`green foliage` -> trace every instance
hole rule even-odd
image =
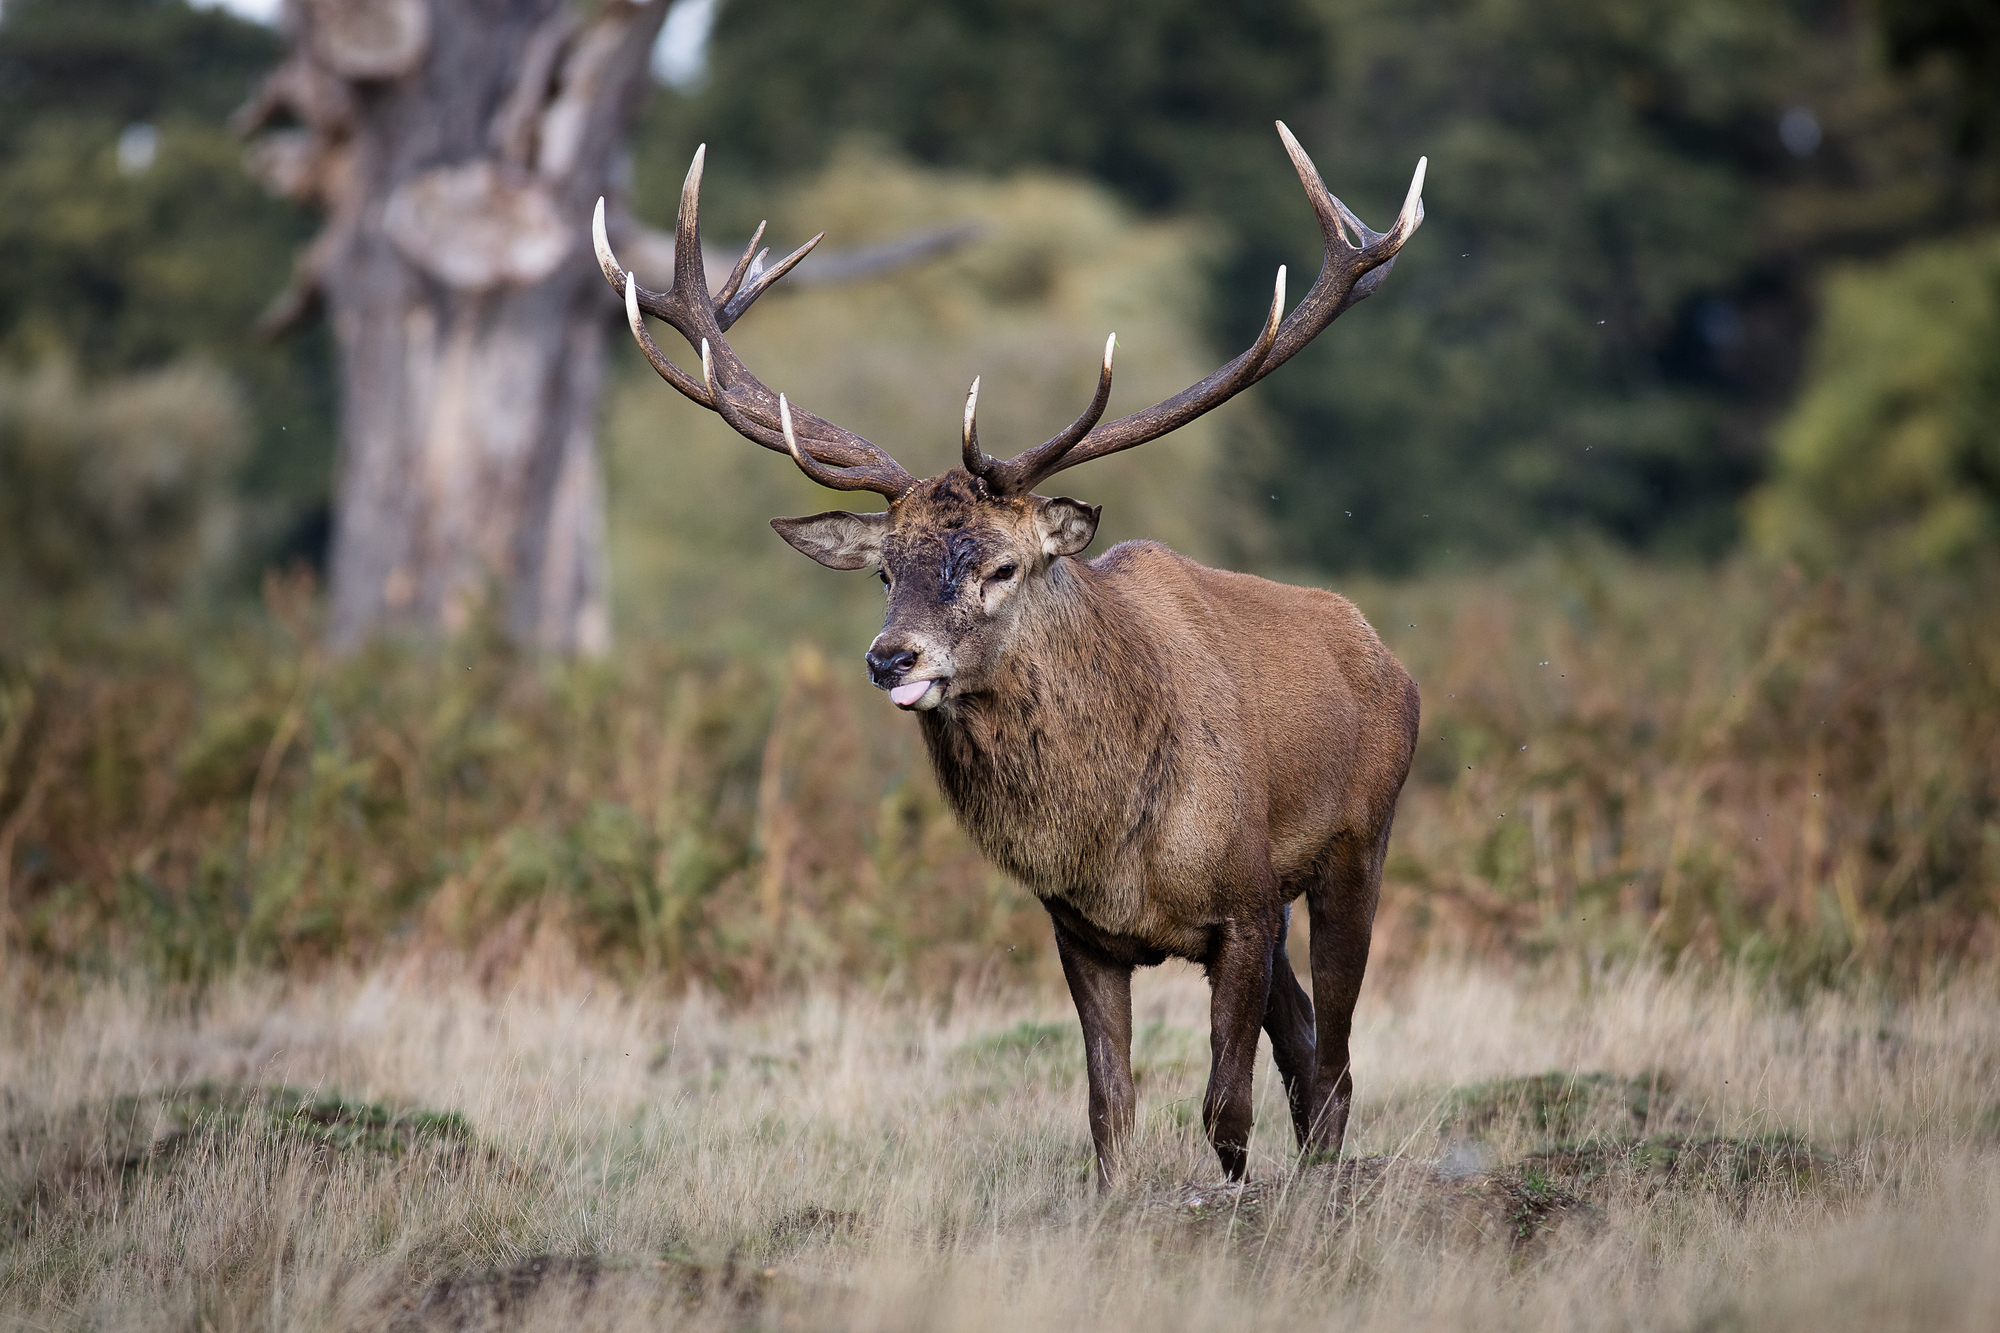
[[[29,377],[0,372],[0,602],[22,605],[52,598],[110,594],[121,603],[170,601],[211,584],[231,552],[240,525],[230,477],[247,443],[243,408],[232,380],[197,362],[104,382],[86,391],[66,364],[51,360]]]
[[[1774,477],[1752,506],[1752,530],[1760,546],[1825,564],[1874,551],[1901,565],[1950,565],[2000,542],[2000,239],[1922,247],[1886,263],[1842,269],[1827,282],[1823,317],[1802,397],[1777,432]]]
[[[1043,928],[1031,899],[990,871],[958,833],[926,777],[910,730],[862,726],[862,681],[802,649],[788,665],[633,650],[611,664],[543,668],[514,658],[488,633],[437,654],[387,644],[339,664],[318,659],[298,586],[272,582],[271,595],[292,629],[215,628],[195,642],[137,634],[81,644],[81,661],[15,646],[0,665],[0,885],[6,946],[95,966],[131,961],[167,976],[205,976],[246,961],[296,965],[365,956],[398,938],[425,948],[480,950],[497,967],[559,942],[621,968],[752,992],[832,970],[877,977],[910,968],[940,984],[955,972],[1031,965]]]
[[[1400,570],[1518,549],[1579,525],[1643,548],[1714,554],[1735,540],[1737,500],[1759,471],[1758,426],[1787,381],[1789,329],[1805,318],[1800,256],[1831,244],[1893,242],[1895,227],[1938,214],[1934,137],[1876,67],[1869,35],[1842,16],[1771,0],[1626,0],[1525,6],[1481,0],[1203,8],[1165,0],[1125,6],[925,6],[898,0],[829,9],[792,0],[738,0],[722,9],[703,90],[659,99],[640,149],[662,209],[695,137],[715,140],[719,170],[796,173],[817,166],[844,132],[865,129],[924,161],[995,171],[1034,161],[1082,169],[1145,208],[1174,207],[1214,221],[1217,300],[1206,328],[1218,348],[1240,346],[1260,318],[1273,266],[1290,262],[1296,291],[1317,263],[1315,227],[1268,122],[1288,118],[1337,192],[1378,224],[1393,212],[1417,156],[1430,156],[1429,221],[1384,291],[1257,392],[1283,447],[1251,465],[1295,561]],[[1809,103],[1826,141],[1800,158],[1779,144],[1780,116]]]
[[[1772,82],[1793,36],[1777,4],[1623,2],[1526,7],[1474,2],[1420,6],[1363,4],[1345,10],[1335,98],[1305,126],[1328,182],[1380,218],[1416,154],[1429,154],[1428,220],[1380,298],[1350,315],[1310,352],[1309,370],[1272,381],[1273,408],[1293,423],[1294,497],[1285,514],[1297,543],[1322,563],[1406,567],[1523,546],[1554,526],[1591,528],[1638,545],[1715,552],[1730,541],[1730,504],[1748,469],[1721,432],[1728,390],[1702,337],[1672,366],[1704,303],[1726,299],[1753,257],[1756,184],[1740,159],[1748,127],[1776,123]]]
[[[2000,952],[2000,623],[1990,615],[1996,576],[1990,561],[1949,579],[1852,574],[1813,581],[1744,560],[1707,577],[1644,570],[1598,554],[1501,576],[1359,591],[1357,599],[1422,687],[1425,715],[1413,771],[1402,796],[1376,932],[1388,957],[1437,941],[1479,952],[1499,947],[1566,957],[1581,949],[1751,960],[1787,984],[1808,985],[1883,968],[1913,979],[1941,958]]]
[[[278,61],[281,43],[276,31],[215,9],[195,9],[184,0],[8,0],[0,28],[0,139],[10,138],[28,123],[49,115],[107,119],[120,124],[175,116],[217,124],[245,99],[254,80]]]
[[[1145,207],[1218,204],[1236,185],[1268,188],[1250,153],[1267,145],[1271,123],[1323,89],[1328,74],[1329,24],[1303,0],[1259,0],[1220,11],[1197,0],[1145,0],[1113,5],[1042,0],[935,5],[916,0],[876,0],[835,8],[778,0],[732,0],[719,10],[698,117],[702,127],[767,171],[794,174],[817,169],[845,132],[876,129],[920,161],[1000,174],[1030,163],[1086,172]]]
[[[1954,76],[1957,105],[1956,146],[1967,159],[1984,159],[1987,190],[2000,183],[1993,168],[2000,163],[2000,11],[1987,0],[1875,0],[1874,7],[1892,63],[1909,71],[1933,62],[1948,64]]]
[[[278,35],[264,27],[176,0],[12,0],[0,15],[0,363],[24,370],[54,357],[76,364],[87,384],[196,357],[237,380],[251,420],[249,447],[222,482],[249,503],[250,525],[239,535],[253,563],[299,549],[300,528],[325,501],[332,457],[333,379],[323,332],[269,346],[253,332],[258,314],[284,284],[295,251],[310,235],[311,222],[299,209],[268,197],[242,168],[242,146],[222,123],[259,73],[278,59]]]

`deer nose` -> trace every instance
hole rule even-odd
[[[915,666],[919,654],[911,649],[881,650],[871,649],[865,656],[872,682],[882,688],[890,687]]]

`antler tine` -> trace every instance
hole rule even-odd
[[[1215,408],[1284,363],[1356,301],[1378,289],[1400,249],[1424,219],[1421,191],[1428,159],[1420,159],[1398,219],[1387,233],[1372,232],[1327,190],[1314,164],[1281,121],[1277,129],[1319,221],[1325,249],[1321,270],[1310,290],[1288,316],[1283,314],[1285,270],[1279,272],[1271,313],[1253,346],[1202,381],[1156,405],[1091,429],[1060,457],[1038,469],[1030,485],[1071,466],[1154,440]],[[1346,232],[1351,225],[1360,244]]]
[[[775,265],[760,272],[753,271],[747,283],[726,303],[718,301],[717,317],[721,328],[725,330],[744,314],[754,301],[806,257],[826,234],[821,231]]]
[[[983,475],[990,489],[1001,495],[1018,495],[1029,491],[1043,477],[1053,472],[1061,461],[1100,419],[1108,403],[1113,377],[1113,365],[1116,337],[1115,332],[1107,337],[1097,386],[1092,399],[1082,414],[1061,432],[1043,444],[1023,453],[1003,464],[994,464]],[[968,441],[968,459],[973,451]],[[1279,283],[1282,292],[1282,268]]]
[[[661,352],[645,326],[640,304],[641,289],[635,278],[619,264],[610,246],[606,228],[604,199],[599,197],[593,218],[593,244],[600,266],[611,285],[622,293],[629,325],[640,348],[657,373],[683,395],[704,407],[714,407],[711,397],[705,390]]]
[[[606,281],[623,297],[628,275],[616,258],[609,243],[606,221],[606,206],[604,197],[600,196],[593,211],[592,234],[594,251]]]
[[[1283,145],[1318,219],[1328,250],[1352,251],[1362,248],[1351,240],[1342,229],[1343,222],[1352,226],[1359,235],[1371,237],[1375,234],[1368,231],[1343,203],[1329,191],[1315,165],[1284,122],[1278,121],[1276,125]]]
[[[676,221],[673,285],[664,293],[647,291],[617,261],[609,245],[602,199],[593,218],[593,241],[601,269],[610,285],[623,297],[633,335],[657,373],[690,399],[717,412],[731,427],[760,446],[790,453],[799,432],[806,436],[805,454],[816,467],[809,474],[836,489],[867,489],[895,499],[917,483],[891,456],[859,435],[803,411],[795,413],[794,441],[787,441],[783,419],[790,408],[754,376],[721,335],[766,290],[807,255],[822,237],[816,236],[769,270],[760,269],[762,225],[717,297],[710,293],[701,255],[698,200],[705,162],[705,145],[696,151],[683,185]],[[702,352],[703,370],[699,382],[666,357],[650,337],[643,315],[662,319]]]
[[[710,401],[708,405],[729,425],[747,438],[777,450],[786,450],[786,445],[781,434],[749,418],[738,404],[730,399],[726,385],[721,383],[715,371],[709,341],[704,339],[700,347],[703,383]]]
[[[895,499],[906,487],[890,489],[898,479],[906,483],[909,479],[899,467],[895,468],[896,477],[888,476],[878,467],[865,465],[849,468],[831,467],[815,459],[801,447],[794,428],[790,406],[782,392],[779,396],[780,418],[784,443],[788,453],[806,475],[823,486],[844,491],[872,491]]]
[[[962,454],[963,464],[967,472],[984,480],[999,462],[983,453],[978,445],[976,421],[976,406],[981,378],[975,377],[970,386],[963,414],[962,429]]]
[[[1388,233],[1375,233],[1355,220],[1354,224],[1365,239],[1365,248],[1371,250],[1379,246],[1389,250],[1389,257],[1360,277],[1355,283],[1346,301],[1349,306],[1373,294],[1386,280],[1396,261],[1396,252],[1422,222],[1424,217],[1421,190],[1427,168],[1427,158],[1420,158],[1402,210]]]
[[[699,205],[700,186],[705,164],[706,144],[697,147],[686,176],[677,209],[674,261],[674,275],[672,293],[690,305],[707,302],[709,295],[705,267],[700,244]]]
[[[760,221],[742,255],[732,270],[722,289],[715,297],[716,305],[721,308],[736,293],[751,265],[767,225],[767,221]]]

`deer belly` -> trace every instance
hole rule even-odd
[[[1156,844],[1146,856],[1128,842],[1121,855],[1110,852],[1123,841],[1114,835],[1087,849],[1056,837],[1007,830],[978,839],[984,852],[998,865],[1026,885],[1054,914],[1067,921],[1087,923],[1091,935],[1121,941],[1132,949],[1185,958],[1204,957],[1210,942],[1207,926],[1215,916],[1212,887],[1220,881],[1207,857],[1171,858],[1173,865],[1156,864],[1165,848]]]

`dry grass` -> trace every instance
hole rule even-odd
[[[1269,1063],[1263,1064],[1252,1183],[1224,1188],[1191,1114],[1205,1068],[1205,990],[1187,969],[1142,975],[1137,998],[1142,1123],[1129,1182],[1107,1198],[1091,1189],[1075,1022],[1058,993],[958,994],[946,1005],[821,989],[734,1013],[698,994],[670,1000],[599,985],[559,952],[538,951],[499,989],[435,961],[309,981],[254,973],[191,996],[15,968],[4,995],[0,1322],[10,1327],[589,1328],[657,1325],[812,1328],[1252,1328],[1334,1323],[1346,1328],[1990,1328],[2000,1308],[2000,991],[1972,975],[1895,1002],[1823,994],[1799,1006],[1746,979],[1632,969],[1532,978],[1431,962],[1364,996],[1356,1051],[1361,1097],[1349,1164],[1294,1173]]]

